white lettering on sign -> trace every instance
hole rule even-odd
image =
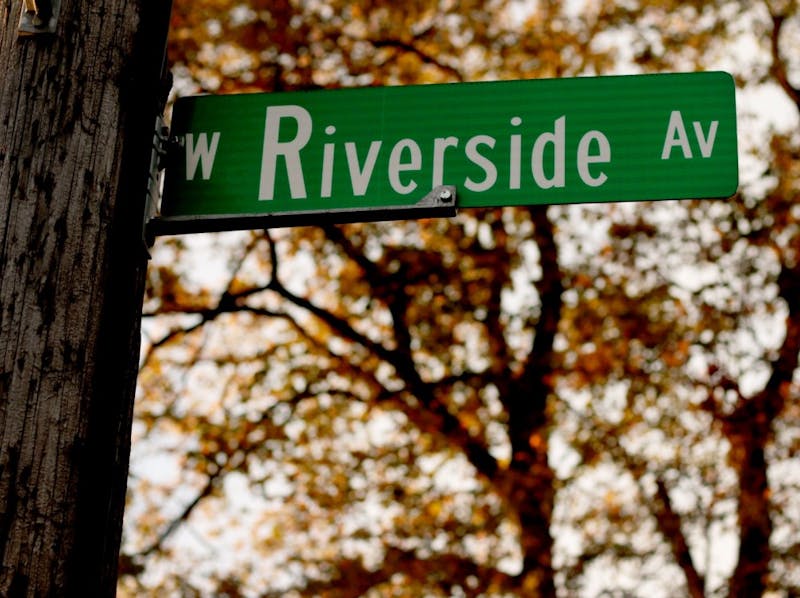
[[[376,140],[371,142],[364,163],[363,167],[359,167],[356,145],[353,141],[345,143],[345,148],[353,192],[355,196],[365,196],[382,143],[381,141]]]
[[[520,173],[521,151],[521,140],[522,136],[519,134],[513,134],[510,138],[510,152],[509,175],[509,189],[520,189]],[[510,120],[510,124],[515,127],[521,125],[522,121],[521,117],[515,116]]]
[[[700,122],[693,122],[693,126],[701,151],[702,158],[708,158],[711,156],[718,126],[718,121],[712,121],[710,125],[708,135],[704,135]]]
[[[422,156],[420,148],[416,141],[408,138],[399,140],[392,149],[389,159],[388,174],[389,181],[394,191],[400,194],[407,194],[413,191],[417,188],[417,183],[412,180],[408,184],[403,184],[400,178],[400,173],[410,171],[420,170],[422,166]],[[405,149],[409,149],[410,161],[406,162],[401,161],[403,153]]]
[[[683,153],[684,158],[688,159],[692,159],[692,153],[688,138],[680,111],[672,111],[670,117],[669,121],[661,158],[663,160],[669,159],[673,147],[680,147]]]
[[[562,116],[554,122],[555,131],[551,133],[547,132],[539,135],[534,144],[531,157],[531,166],[534,179],[540,188],[547,189],[554,187],[561,188],[565,186],[565,129],[566,117]],[[549,144],[553,145],[554,151],[553,175],[549,177],[545,174],[543,161],[545,148]]]
[[[374,175],[382,176],[396,193],[406,195],[415,191],[422,182],[415,175],[426,166],[430,168],[432,188],[446,183],[461,185],[472,192],[486,192],[496,187],[500,178],[495,152],[499,151],[497,137],[484,134],[475,135],[465,140],[455,136],[439,136],[424,144],[412,138],[401,138],[390,147],[381,140],[372,140],[367,147],[354,141],[335,141],[336,126],[329,124],[324,129],[325,141],[322,145],[322,162],[319,172],[319,197],[331,198],[335,179],[348,175],[354,196],[366,196]],[[612,156],[610,139],[599,129],[583,132],[576,146],[567,147],[567,115],[561,115],[533,139],[524,135],[521,116],[511,116],[509,124],[507,171],[502,173],[502,186],[507,179],[509,190],[520,189],[524,183],[521,165],[524,148],[530,148],[530,180],[540,189],[564,188],[567,184],[567,152],[575,158],[574,167],[580,180],[587,187],[600,187],[608,181]],[[266,112],[260,177],[259,200],[271,200],[275,198],[277,173],[284,168],[291,199],[308,198],[302,162],[303,152],[311,140],[315,125],[309,111],[298,105],[268,106]],[[707,127],[695,120],[688,131],[681,111],[673,110],[670,114],[662,149],[661,160],[669,160],[677,148],[685,159],[693,159],[690,131],[694,133],[701,156],[708,159],[713,152],[719,121],[711,121]],[[203,179],[210,179],[220,138],[220,132],[213,132],[194,135],[186,134],[186,179],[193,180],[199,167]],[[448,180],[448,164],[460,161],[462,167],[467,164],[476,168],[460,181]],[[376,168],[382,155],[386,170],[376,175]],[[335,165],[347,163],[347,174],[336,170]]]
[[[443,185],[444,173],[444,156],[445,150],[449,147],[457,147],[459,142],[458,138],[450,136],[442,139],[441,137],[434,139],[433,162],[432,187],[437,187]]]
[[[332,143],[325,143],[323,149],[323,158],[321,182],[320,197],[325,198],[331,197],[331,193],[334,159],[334,151],[335,145]],[[333,135],[336,131],[335,126],[329,125],[325,130],[326,135]]]
[[[581,139],[578,146],[577,157],[577,169],[582,181],[586,184],[593,187],[601,186],[608,178],[606,174],[601,170],[597,176],[592,175],[588,165],[600,163],[609,163],[611,159],[611,151],[609,142],[606,136],[600,131],[593,130],[586,133]],[[590,154],[591,142],[597,141],[598,154]]]
[[[309,142],[312,131],[312,121],[310,113],[302,107],[295,105],[269,106],[266,111],[265,128],[263,147],[261,175],[259,193],[259,200],[272,200],[274,196],[274,190],[278,156],[283,156],[287,170],[291,197],[294,199],[307,197],[300,156],[300,150]],[[289,141],[280,141],[280,125],[282,119],[293,119],[296,123],[297,132],[294,138]]]
[[[494,185],[497,179],[497,170],[493,162],[478,152],[477,145],[485,145],[491,149],[495,147],[495,139],[487,135],[479,135],[470,138],[466,145],[465,150],[466,157],[474,164],[483,169],[485,176],[482,182],[474,182],[469,176],[464,180],[464,186],[471,191],[479,192],[488,190]]]
[[[686,129],[681,112],[676,110],[671,112],[661,156],[662,160],[670,159],[673,147],[679,147],[681,150],[685,159],[692,159],[693,156]],[[694,121],[692,124],[700,149],[703,158],[708,158],[712,155],[714,143],[718,126],[718,121],[711,121],[707,136],[704,132],[700,122]]]
[[[186,160],[186,180],[194,180],[198,164],[200,164],[201,170],[201,176],[203,180],[208,180],[211,176],[215,157],[220,137],[220,132],[213,132],[211,136],[211,143],[209,147],[207,134],[204,132],[198,134],[196,144],[193,133],[187,133],[185,136]]]

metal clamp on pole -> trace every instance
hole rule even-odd
[[[56,28],[61,5],[60,0],[23,0],[21,14],[18,29],[18,36],[28,36],[40,34],[52,34],[56,32]]]
[[[169,131],[162,116],[158,115],[156,119],[151,150],[151,156],[142,228],[142,237],[145,249],[149,256],[149,248],[154,244],[154,237],[149,228],[150,223],[156,216],[161,197],[161,181],[160,172],[163,168],[168,149],[169,137]]]

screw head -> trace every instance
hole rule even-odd
[[[445,189],[441,190],[439,195],[440,199],[446,202],[448,202],[452,200],[452,194],[450,190],[448,189]]]

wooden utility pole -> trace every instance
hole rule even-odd
[[[147,256],[142,243],[142,218],[155,116],[160,109],[161,71],[170,11],[170,0],[5,0],[0,3],[0,389],[0,596],[114,596],[130,446],[130,430],[139,352],[139,327]],[[53,33],[20,34],[20,16],[27,8],[34,23],[37,9],[48,20],[53,12]]]

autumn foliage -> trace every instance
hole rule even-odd
[[[307,227],[160,239],[154,249],[149,278],[120,594],[136,596],[574,596],[626,595],[787,596],[800,592],[797,452],[800,447],[800,200],[800,61],[800,16],[796,2],[444,2],[175,1],[169,53],[178,93],[223,93],[724,68],[734,74],[741,91],[741,187],[729,200],[464,210],[454,219]],[[770,104],[747,102],[761,92]]]

